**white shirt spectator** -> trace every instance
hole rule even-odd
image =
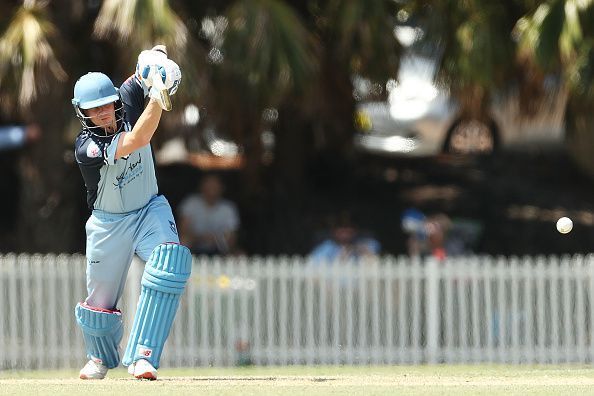
[[[200,194],[193,194],[184,199],[180,205],[180,214],[186,223],[189,231],[195,235],[210,235],[212,238],[198,238],[193,241],[191,249],[199,253],[229,253],[230,247],[227,240],[228,235],[236,232],[239,226],[239,219],[238,212],[235,205],[231,202],[224,199],[219,200],[210,205],[206,201]]]

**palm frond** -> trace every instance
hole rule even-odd
[[[283,2],[276,0],[250,0],[237,3],[230,8],[227,14],[229,24],[223,44],[224,66],[237,76],[247,76],[246,82],[253,92],[259,92],[265,96],[269,93],[278,95],[290,88],[303,86],[311,79],[317,69],[316,42],[292,9]]]
[[[592,34],[591,29],[588,28],[594,6],[594,0],[551,0],[548,2],[540,5],[534,13],[523,17],[516,23],[516,32],[520,39],[519,46],[520,56],[527,58],[533,58],[542,68],[550,68],[556,64],[570,65],[580,57],[581,46],[587,36]]]
[[[556,69],[562,72],[569,87],[576,95],[584,97],[594,98],[594,74],[592,68],[594,41],[594,31],[591,26],[594,21],[594,0],[550,0],[546,4],[541,4],[533,14],[525,16],[518,21],[516,28],[520,39],[519,46],[519,53],[521,57],[534,62],[544,70]]]
[[[511,36],[514,20],[510,10],[504,4],[497,2],[484,2],[477,0],[460,1],[454,0],[440,0],[424,5],[418,16],[422,22],[426,44],[438,48],[436,59],[439,61],[437,77],[439,83],[448,88],[459,101],[462,111],[482,115],[493,91],[507,83],[515,70],[515,44]]]
[[[393,33],[396,23],[394,2],[389,0],[377,0],[368,2],[331,0],[324,11],[324,20],[328,22],[324,26],[325,33],[337,44],[336,52],[351,69],[352,73],[361,74],[376,80],[385,80],[396,75],[402,50],[401,46]]]
[[[94,27],[94,35],[99,38],[106,38],[112,36],[118,37],[119,41],[134,50],[140,50],[152,47],[155,43],[161,43],[167,45],[168,49],[177,52],[182,52],[186,45],[188,38],[188,29],[180,18],[172,9],[167,0],[105,0],[102,6]]]
[[[56,57],[50,41],[55,35],[55,28],[48,20],[46,4],[32,1],[27,1],[22,7],[18,9],[0,40],[0,80],[1,94],[0,99],[6,106],[11,107],[17,105],[22,109],[27,108],[47,86],[50,79],[65,80],[66,74]],[[18,98],[15,102],[14,98]]]

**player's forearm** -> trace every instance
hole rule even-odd
[[[117,159],[127,155],[141,147],[149,144],[158,126],[162,114],[162,110],[158,103],[155,100],[151,99],[136,123],[131,132],[127,133],[123,133],[118,144],[118,149],[116,155]]]
[[[133,128],[131,133],[145,145],[149,143],[157,128],[162,114],[162,109],[155,100],[151,99],[142,114]]]

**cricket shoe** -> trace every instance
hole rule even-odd
[[[151,363],[144,359],[141,359],[128,366],[128,373],[134,376],[135,378],[140,379],[157,380],[157,369],[153,367]]]
[[[85,380],[100,379],[104,379],[107,373],[108,369],[104,364],[95,361],[91,359],[87,363],[80,371],[79,378]]]

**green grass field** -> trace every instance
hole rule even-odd
[[[107,379],[100,381],[84,381],[77,379],[77,371],[23,372],[0,372],[0,395],[71,395],[78,394],[87,396],[116,394],[129,396],[144,395],[254,395],[258,396],[277,395],[449,395],[525,395],[594,394],[594,368],[587,366],[505,366],[493,365],[465,366],[446,365],[440,366],[322,367],[283,367],[215,369],[209,368],[160,370],[160,380],[153,382],[133,380],[123,369],[112,370]]]

